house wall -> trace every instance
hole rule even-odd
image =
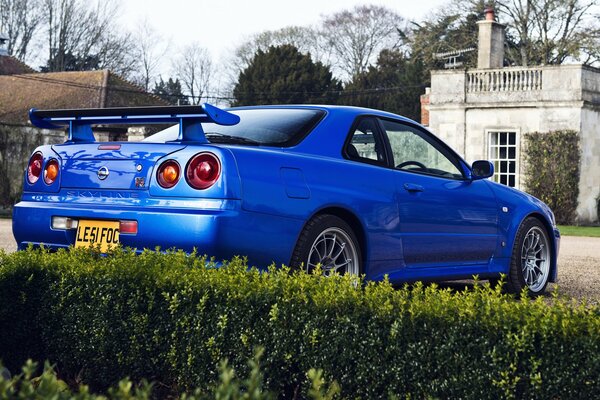
[[[579,193],[577,214],[582,221],[598,221],[598,202],[600,202],[600,108],[597,106],[585,106],[581,113],[581,134],[580,138],[581,152],[581,163]]]

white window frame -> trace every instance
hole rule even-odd
[[[520,154],[520,143],[521,135],[519,129],[511,128],[496,128],[492,129],[486,129],[486,152],[488,160],[495,166],[502,161],[514,161],[508,157],[509,151],[507,150],[511,147],[515,147],[515,156],[514,160],[515,164],[515,173],[507,172],[501,174],[515,177],[515,188],[520,189],[521,185],[520,172],[521,165]],[[496,145],[492,145],[492,136],[496,134],[498,138],[501,133],[515,134],[515,141],[514,145],[509,144],[509,139],[506,145],[500,145],[500,141],[498,140]],[[500,183],[500,172],[495,167],[494,176],[489,179],[499,183]],[[499,149],[502,147],[506,147],[507,158],[500,158],[500,153]],[[498,149],[498,157],[492,157],[492,146]],[[511,179],[506,179],[508,183]]]

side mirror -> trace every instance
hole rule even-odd
[[[492,163],[486,160],[479,160],[472,163],[471,174],[471,179],[474,180],[485,179],[490,177],[494,175],[494,167]]]

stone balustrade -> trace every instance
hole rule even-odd
[[[491,92],[533,91],[542,90],[542,67],[536,67],[532,68],[513,68],[491,69],[466,71],[466,93]]]

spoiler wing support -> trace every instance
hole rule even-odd
[[[179,124],[179,136],[177,141],[182,142],[208,143],[201,125],[204,122],[210,122],[222,125],[236,125],[240,120],[239,116],[206,103],[201,106],[134,107],[126,108],[82,109],[54,110],[38,110],[34,108],[29,111],[30,120],[34,126],[44,129],[68,129],[68,142],[96,142],[92,129],[92,125],[101,125],[118,124],[122,125],[145,124]]]

